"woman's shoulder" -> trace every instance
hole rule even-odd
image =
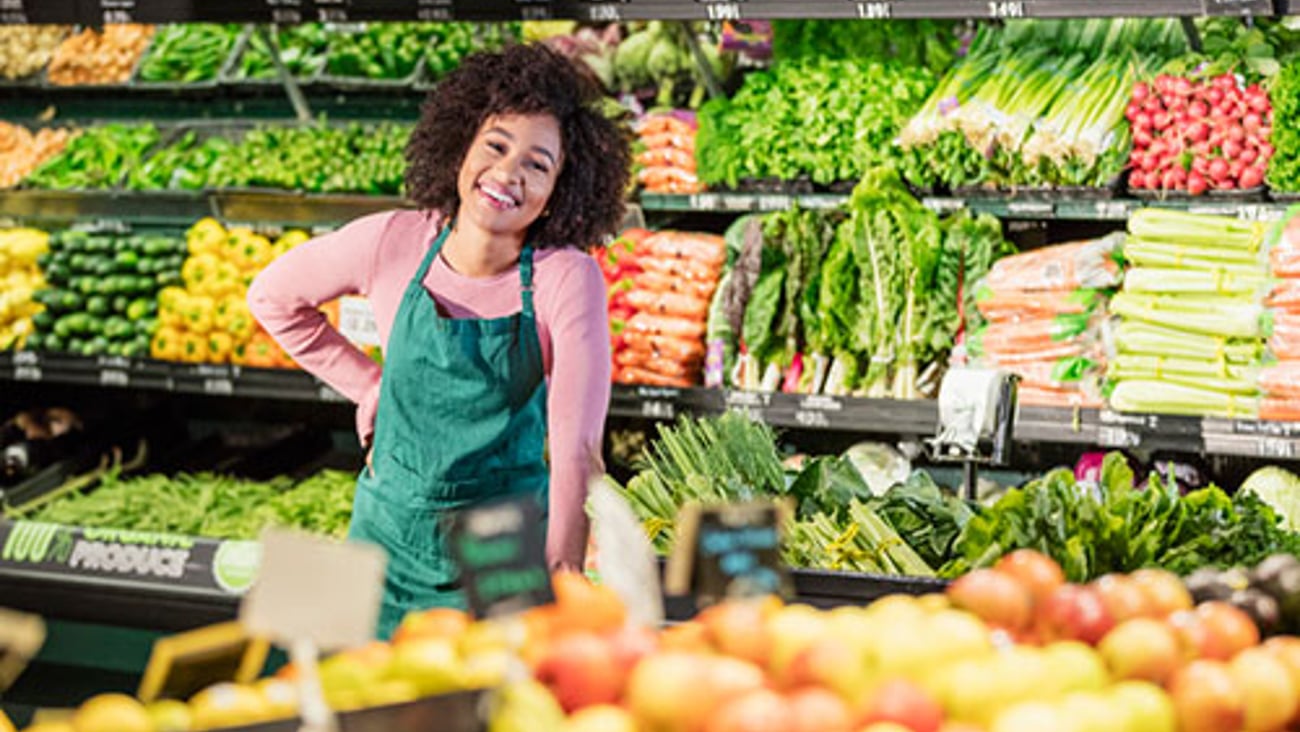
[[[442,223],[442,217],[435,212],[407,209],[397,209],[379,212],[360,217],[345,225],[339,232],[351,235],[366,235],[376,237],[381,245],[392,242],[407,242],[411,236],[430,236],[438,231]]]
[[[599,266],[593,257],[585,251],[576,247],[555,247],[537,251],[534,259],[539,278],[561,282],[572,277],[581,277],[599,273]]]

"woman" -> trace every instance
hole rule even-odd
[[[590,245],[613,233],[621,218],[630,156],[625,135],[596,109],[602,94],[570,61],[540,46],[513,46],[501,53],[473,55],[431,93],[407,149],[407,194],[423,209],[371,215],[302,245],[279,258],[252,283],[248,298],[255,316],[299,364],[357,403],[357,431],[369,454],[358,484],[349,538],[380,544],[390,554],[379,633],[386,638],[409,609],[464,605],[442,532],[444,513],[509,495],[536,495],[549,510],[546,558],[552,570],[581,569],[588,531],[584,510],[588,478],[603,471],[600,449],[609,394],[610,358],[604,282],[596,262],[576,247]],[[386,356],[382,369],[340,335],[316,309],[320,304],[353,292],[369,297]]]

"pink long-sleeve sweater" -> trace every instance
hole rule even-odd
[[[303,368],[357,403],[357,432],[364,445],[372,435],[383,369],[345,339],[317,309],[320,304],[351,293],[366,296],[373,310],[381,342],[385,346],[405,289],[440,229],[440,217],[417,211],[392,211],[364,217],[297,247],[275,260],[250,286],[248,300],[254,316]],[[538,330],[548,384],[548,451],[550,463],[550,498],[547,558],[552,567],[582,568],[588,529],[584,508],[589,478],[603,472],[601,445],[610,392],[611,373],[605,286],[597,263],[577,249],[546,249],[535,252],[534,288]],[[521,310],[518,267],[492,277],[474,278],[455,273],[441,256],[436,258],[423,283],[446,314],[454,318],[498,318]]]

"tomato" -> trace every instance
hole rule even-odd
[[[1033,599],[1029,589],[1012,576],[988,569],[981,569],[970,573],[953,582],[947,590],[947,596],[954,606],[971,612],[990,625],[1016,631],[1026,628],[1031,620]]]
[[[1066,584],[1056,589],[1050,596],[1038,615],[1039,626],[1044,640],[1076,640],[1095,645],[1116,624],[1096,588]]]
[[[1020,549],[1004,556],[996,563],[994,570],[1012,576],[1028,589],[1036,604],[1042,604],[1054,590],[1065,582],[1064,574],[1060,566],[1050,557],[1040,552],[1029,549]]]

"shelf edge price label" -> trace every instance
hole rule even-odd
[[[1122,426],[1110,425],[1103,425],[1099,427],[1097,441],[1099,446],[1110,448],[1131,448],[1138,447],[1141,443],[1140,435],[1135,431]]]
[[[24,10],[23,4],[23,0],[0,0],[0,24],[24,24],[28,23],[28,18]]]
[[[157,640],[154,645],[136,696],[146,704],[161,699],[186,700],[205,688],[220,682],[251,683],[260,675],[269,653],[269,642],[253,637],[237,622],[226,622],[200,628]]]
[[[707,19],[712,21],[741,20],[742,16],[741,5],[735,2],[710,2],[707,0],[697,0],[704,3]]]
[[[892,4],[888,2],[858,2],[856,5],[858,19],[889,19],[893,17]]]
[[[1257,442],[1257,454],[1261,457],[1280,459],[1293,459],[1296,455],[1296,446],[1295,441],[1289,439],[1276,437],[1264,437]]]
[[[126,370],[119,368],[102,368],[99,372],[99,384],[102,386],[125,387],[129,386],[130,382],[130,378],[129,374]]]
[[[1026,9],[1024,0],[989,0],[988,5],[990,18],[999,19],[1007,19],[1022,18],[1026,17]]]
[[[232,395],[235,391],[232,379],[221,377],[209,377],[203,379],[203,391],[205,394],[226,396]]]
[[[789,503],[765,500],[730,504],[703,506],[691,504],[684,507],[678,519],[678,538],[668,562],[665,590],[671,595],[692,595],[700,608],[727,599],[768,596],[789,596],[790,579],[780,557],[784,528],[793,511]]]
[[[46,630],[44,621],[38,616],[0,608],[0,692],[8,689],[26,667],[30,660],[35,657],[45,642]]]
[[[38,366],[30,365],[16,365],[13,370],[13,379],[16,381],[22,381],[37,382],[42,381],[43,377],[42,369]]]
[[[461,511],[450,518],[448,528],[450,548],[460,567],[461,583],[474,616],[483,619],[504,617],[553,602],[555,598],[545,558],[545,528],[541,505],[535,496],[525,495]]]
[[[591,4],[587,6],[587,18],[589,22],[596,23],[609,23],[623,21],[621,9],[615,2],[604,2],[602,3]]]

